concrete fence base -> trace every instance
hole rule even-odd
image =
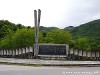
[[[88,51],[80,50],[72,48],[69,48],[67,44],[67,47],[66,45],[61,45],[62,48],[60,48],[60,45],[58,45],[59,52],[54,52],[53,54],[54,54],[56,55],[48,54],[50,53],[46,54],[46,50],[45,49],[41,51],[38,55],[38,57],[34,57],[34,48],[30,46],[31,47],[22,48],[13,50],[1,49],[0,52],[0,57],[7,58],[16,58],[31,59],[42,59],[49,60],[47,59],[52,60],[82,60],[86,61],[84,60],[88,61],[86,60],[96,61],[100,61],[100,51]],[[54,46],[56,45],[49,46],[48,48],[49,48],[52,47],[52,50],[53,48],[52,46],[53,46]],[[64,50],[61,51],[64,51],[62,52],[60,52],[60,51],[63,47]],[[41,54],[43,53],[44,50],[45,52],[45,54]],[[57,44],[56,47],[54,47],[54,48],[55,49],[57,46]],[[48,53],[50,50],[51,49],[49,49]],[[62,55],[63,53],[64,54],[65,55]],[[41,48],[42,50],[42,45]],[[55,51],[56,51],[58,50],[54,50]],[[58,54],[57,54],[55,53],[59,53]],[[51,52],[52,53],[54,51]],[[62,54],[59,54],[61,53],[62,53]],[[65,46],[65,49],[64,47]],[[63,52],[66,52],[64,53]]]

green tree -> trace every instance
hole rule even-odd
[[[86,38],[80,38],[76,40],[75,45],[76,48],[84,50],[91,50],[91,48],[89,42]]]
[[[34,43],[35,42],[34,38],[35,40],[34,31],[33,29],[29,29],[25,28],[23,29],[19,29],[12,37],[13,42],[12,43],[16,46],[13,48],[20,48],[28,46],[32,46]]]
[[[47,33],[45,40],[46,43],[50,43],[63,44],[69,44],[71,39],[72,39],[72,38],[71,34],[67,31],[58,29],[55,29]]]
[[[3,38],[0,42],[0,48],[5,49],[11,49],[15,46],[14,45],[12,42],[12,35],[15,33],[10,33],[10,34]]]

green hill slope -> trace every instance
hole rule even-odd
[[[20,24],[16,24],[12,23],[7,20],[0,20],[0,39],[3,38],[8,35],[12,32],[15,32],[17,29],[21,29],[26,27]]]
[[[87,38],[93,42],[94,42],[98,45],[100,45],[100,19],[99,19],[97,20],[96,20],[86,23],[74,28],[74,29],[71,30],[71,32],[73,36],[75,39],[80,38],[84,38],[82,37]]]

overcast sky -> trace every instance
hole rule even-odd
[[[69,26],[79,26],[79,25],[96,19],[100,19],[100,0],[0,0],[0,20],[4,19],[5,20],[9,20],[11,22],[18,24],[18,23],[22,24],[26,26],[32,26],[33,28],[34,24],[34,10],[41,9],[41,21],[40,25],[43,26],[50,27],[52,26],[62,28]]]

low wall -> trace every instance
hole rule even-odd
[[[99,59],[100,61],[100,51],[92,51],[80,50],[72,48],[69,48],[69,53],[67,54],[71,57],[75,57],[71,59],[76,59],[74,58],[79,57],[81,59],[87,58],[88,59]]]
[[[0,52],[0,56],[8,56],[6,55],[10,56],[8,55],[13,56],[23,54],[31,52],[33,52],[33,47],[29,46],[31,47],[21,48],[13,50],[10,49],[10,50],[5,49],[7,50],[4,49],[1,49]]]
[[[66,57],[70,60],[100,60],[100,51],[90,51],[80,50],[72,48],[69,48],[69,46],[65,44],[39,44],[39,49],[38,56],[43,57],[41,56],[48,57]],[[7,56],[13,57],[18,56],[16,57],[21,58],[19,57],[21,54],[21,57],[24,56],[24,58],[29,57],[29,56],[34,57],[34,52],[35,54],[34,49],[34,47],[30,47],[32,46],[24,48],[22,48],[13,50],[9,49],[11,50],[3,49],[1,49],[0,52],[0,57],[9,57]]]

